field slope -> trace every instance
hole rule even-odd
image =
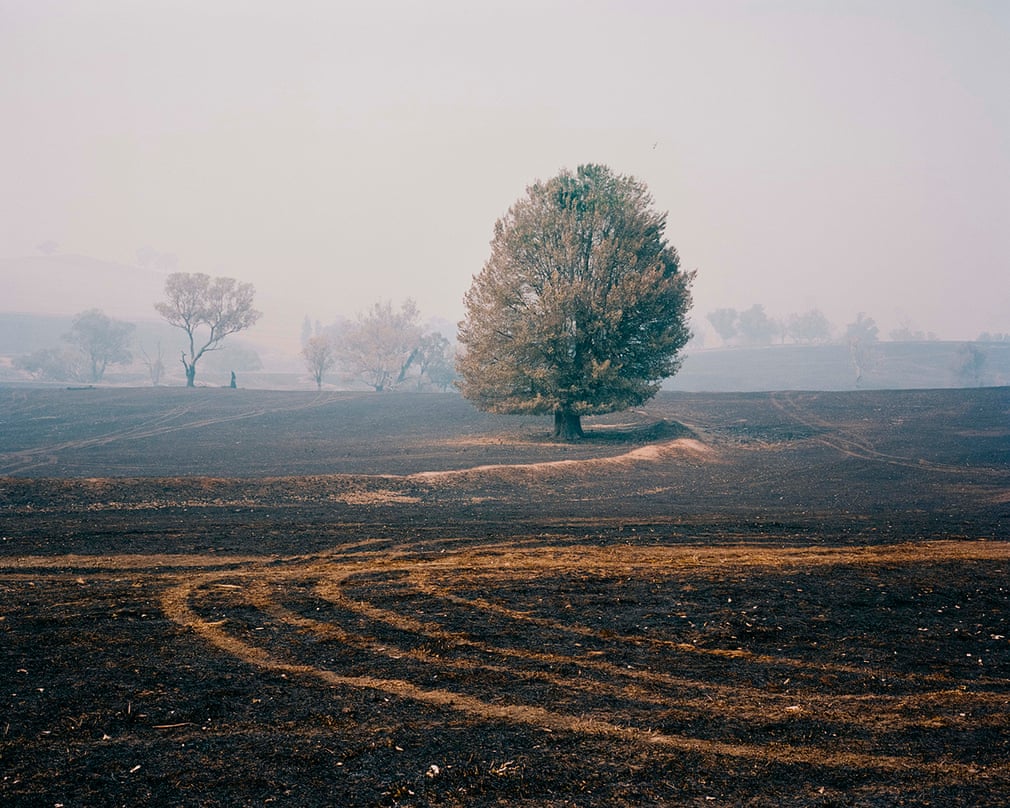
[[[1010,786],[1010,389],[747,394],[663,394],[641,410],[588,420],[588,440],[574,445],[552,443],[543,420],[485,416],[452,395],[391,396],[210,390],[0,390],[0,801],[5,805],[296,805],[300,806],[1005,805]]]

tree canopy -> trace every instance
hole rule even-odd
[[[90,309],[76,315],[69,333],[64,336],[65,340],[79,348],[83,354],[89,366],[89,380],[96,382],[102,380],[108,364],[128,364],[133,360],[128,346],[135,327],[132,323],[122,322],[109,317],[98,309]]]
[[[606,166],[586,165],[532,185],[495,225],[490,256],[465,296],[466,316],[460,325],[459,340],[465,350],[457,364],[460,392],[484,410],[507,413],[554,414],[556,435],[569,439],[582,436],[581,416],[621,410],[648,401],[680,366],[679,353],[691,336],[685,318],[691,303],[690,286],[695,273],[680,271],[678,253],[665,239],[666,215],[655,211],[646,185],[631,177],[616,175]]]
[[[855,321],[847,325],[846,330],[846,339],[851,342],[870,343],[874,343],[878,341],[879,329],[874,319],[868,316],[863,312],[859,312]]]
[[[307,337],[302,350],[302,356],[309,371],[317,386],[317,390],[321,390],[324,377],[326,373],[337,362],[333,344],[329,337],[323,334]]]
[[[329,327],[336,360],[348,379],[366,384],[378,392],[409,389],[421,389],[427,385],[445,390],[453,378],[452,345],[438,332],[425,332],[420,323],[420,313],[413,299],[408,298],[396,309],[390,300],[375,303],[355,320]]]
[[[809,343],[828,342],[831,338],[831,326],[825,315],[820,310],[815,308],[801,314],[795,314],[790,317],[787,328],[789,334],[795,342]]]
[[[408,297],[397,311],[389,300],[376,303],[364,314],[359,315],[355,323],[348,328],[339,346],[339,352],[351,375],[379,392],[393,389],[403,382],[410,366],[414,360],[416,350],[421,337],[420,314],[414,301]]]
[[[739,314],[735,308],[721,308],[707,314],[707,319],[715,329],[720,338],[726,343],[738,335],[738,326]]]
[[[167,300],[155,304],[155,308],[170,324],[183,330],[188,338],[188,353],[182,352],[181,360],[184,365],[188,386],[194,386],[197,361],[207,352],[218,349],[226,336],[250,327],[258,321],[262,313],[253,308],[254,286],[225,277],[211,278],[203,273],[173,273],[166,278],[165,293]]]

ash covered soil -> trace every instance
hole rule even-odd
[[[0,803],[6,806],[219,805],[365,806],[924,805],[1003,806],[1010,790],[1010,389],[743,394],[662,394],[645,408],[586,421],[587,440],[569,445],[550,441],[547,419],[487,416],[452,395],[385,395],[166,389],[40,390],[0,388]]]

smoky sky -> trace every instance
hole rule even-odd
[[[493,225],[530,183],[586,162],[601,162],[647,183],[686,268],[697,269],[694,319],[718,307],[762,304],[775,316],[819,307],[839,326],[865,310],[886,330],[904,324],[948,338],[973,338],[981,331],[1010,331],[1010,47],[1010,5],[1003,2],[770,2],[461,2],[353,2],[0,0],[0,167],[5,187],[0,218],[0,259],[36,254],[39,243],[55,241],[61,251],[131,265],[141,249],[176,256],[175,269],[237,277],[255,283],[265,325],[296,332],[303,315],[329,323],[381,299],[413,297],[425,315],[457,320],[472,276],[487,258]],[[138,301],[138,315],[153,316],[149,301]]]

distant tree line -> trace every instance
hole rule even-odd
[[[880,351],[876,344],[880,341],[879,328],[873,318],[862,312],[837,333],[822,312],[816,309],[781,320],[769,317],[759,303],[744,311],[727,308],[716,309],[707,315],[707,319],[725,344],[737,346],[760,346],[788,340],[796,344],[840,343],[848,346],[849,354],[857,385],[863,381],[866,374],[874,369],[880,360]],[[974,343],[966,342],[959,346],[952,361],[951,372],[957,384],[967,387],[981,386],[986,383],[988,356],[984,344],[1010,342],[1010,334],[982,332]],[[938,340],[936,333],[914,329],[907,321],[888,333],[892,342],[921,342]]]
[[[900,342],[909,342],[936,341],[938,338],[934,331],[926,332],[915,329],[906,321],[896,329],[889,332],[889,337],[891,341]]]
[[[771,317],[766,313],[763,304],[755,304],[742,312],[732,308],[721,308],[709,313],[707,319],[725,344],[756,346],[784,342],[788,339],[796,343],[813,344],[828,342],[832,337],[831,325],[821,311],[817,309],[791,316],[784,320]]]
[[[133,359],[129,346],[135,325],[114,319],[97,309],[89,309],[76,315],[69,331],[61,337],[65,344],[59,347],[44,348],[18,358],[14,362],[15,367],[25,371],[37,378],[62,381],[100,382],[110,365],[123,365],[131,363]]]
[[[448,390],[456,379],[454,343],[437,330],[423,328],[417,304],[409,298],[396,307],[389,301],[377,302],[354,319],[341,319],[325,327],[307,320],[303,323],[301,358],[319,390],[328,374],[335,373],[342,384],[361,384],[380,392],[395,390]],[[255,371],[262,367],[258,354],[247,346],[231,345],[222,353],[225,338],[251,327],[261,316],[253,307],[254,287],[229,278],[215,278],[199,273],[173,273],[166,279],[165,298],[154,306],[168,324],[182,330],[185,344],[178,354],[187,386],[195,386],[198,366],[218,372]],[[43,348],[13,359],[13,366],[39,380],[93,383],[102,382],[109,367],[143,364],[153,385],[162,384],[167,373],[165,355],[160,340],[152,350],[135,343],[135,325],[110,317],[98,309],[89,309],[75,316],[70,330],[62,336],[61,345]]]
[[[437,331],[426,331],[421,324],[420,313],[414,301],[408,297],[396,308],[391,301],[376,302],[353,320],[341,319],[323,328],[317,321],[313,327],[307,316],[302,326],[302,358],[317,388],[321,389],[327,374],[334,373],[342,382],[362,384],[378,392],[398,390],[448,389],[455,379],[455,352],[449,339]]]
[[[165,300],[155,304],[155,308],[169,324],[185,332],[187,346],[180,353],[187,385],[194,386],[198,361],[210,352],[219,350],[225,337],[248,328],[259,319],[261,313],[252,308],[254,291],[251,285],[228,278],[213,278],[201,273],[173,273],[166,279]],[[63,345],[41,349],[15,359],[14,366],[38,379],[57,381],[76,381],[96,383],[102,381],[108,368],[114,365],[127,366],[134,362],[132,344],[136,328],[134,324],[116,320],[95,307],[77,314],[70,329],[62,338]],[[161,383],[165,370],[164,356],[160,342],[151,353],[139,344],[140,355],[154,385]],[[259,356],[249,349],[239,347],[229,352],[227,363],[233,368],[259,368]]]
[[[339,319],[325,327],[306,318],[302,326],[300,357],[318,390],[329,376],[379,392],[399,390],[447,390],[454,385],[481,408],[499,412],[553,412],[558,437],[581,438],[581,416],[618,410],[648,400],[681,363],[680,352],[690,337],[685,318],[691,304],[690,285],[695,273],[681,271],[676,250],[664,240],[665,214],[655,213],[646,187],[633,178],[616,175],[604,166],[580,166],[577,172],[564,171],[546,183],[535,183],[496,224],[491,256],[465,298],[468,312],[457,336],[463,351],[437,329],[424,326],[414,300],[376,302],[352,319]],[[224,339],[254,326],[262,314],[253,307],[255,291],[251,284],[202,274],[173,272],[166,280],[164,299],[154,306],[168,324],[184,332],[184,345],[178,354],[188,386],[194,386],[198,368],[254,370],[261,366],[256,352],[238,345],[221,355]],[[135,342],[136,327],[93,308],[78,313],[59,344],[16,358],[13,366],[40,379],[101,382],[110,366],[131,366],[137,349],[154,385],[161,383],[166,371],[161,343],[151,352]],[[776,319],[757,303],[746,309],[719,308],[706,317],[725,345],[746,345],[847,343],[858,383],[876,359],[880,328],[864,311],[842,329],[835,329],[818,308]],[[1010,334],[985,332],[959,350],[952,370],[963,385],[982,385],[987,362],[985,343],[1010,342]],[[935,340],[937,336],[904,322],[888,334],[893,341]],[[174,268],[175,257],[147,251],[137,261],[164,269]]]
[[[833,342],[851,343],[856,340],[863,344],[879,341],[879,329],[873,318],[862,312],[842,329],[838,331],[818,308],[776,319],[768,315],[762,304],[755,304],[742,312],[732,308],[720,308],[709,313],[706,318],[725,345],[757,346],[789,342],[796,344],[823,344]],[[937,334],[914,329],[907,321],[887,335],[893,341],[931,341],[937,339]]]

